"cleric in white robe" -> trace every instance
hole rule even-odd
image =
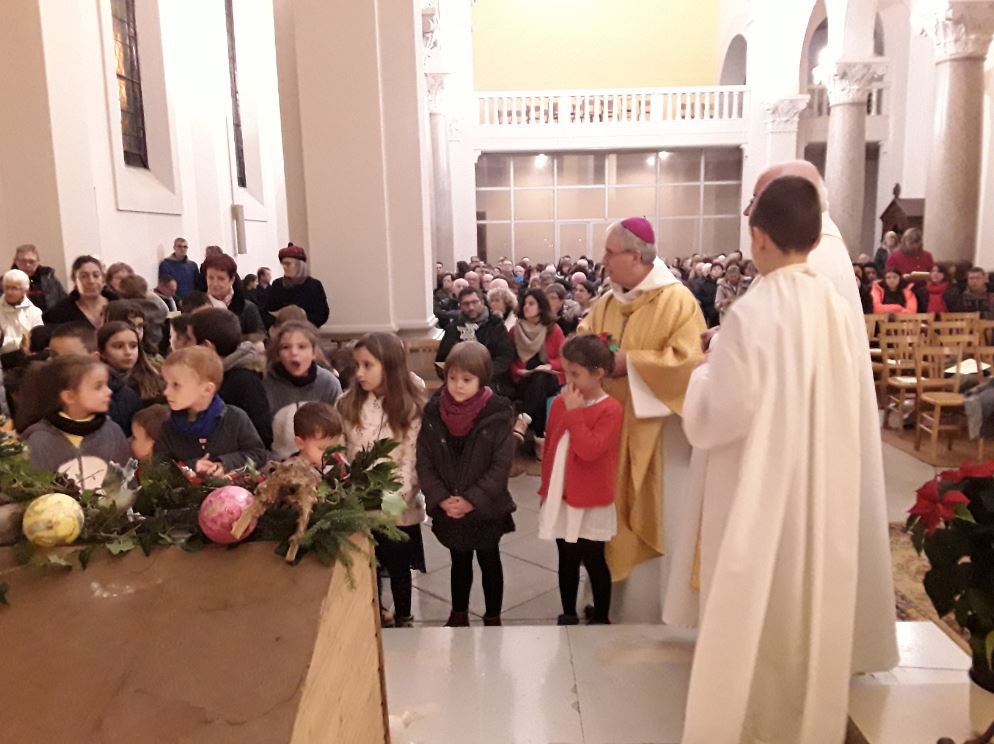
[[[863,327],[854,327],[844,302],[830,282],[807,267],[807,255],[822,235],[818,189],[807,179],[789,176],[775,179],[757,199],[750,218],[754,261],[764,277],[725,316],[718,346],[691,377],[683,409],[684,429],[694,448],[727,453],[722,462],[708,464],[709,493],[725,497],[704,500],[700,544],[717,544],[717,550],[701,551],[702,618],[694,656],[683,744],[816,744],[843,741],[852,658],[839,650],[853,647],[859,556],[860,496],[859,452],[861,359],[852,353]],[[724,520],[710,520],[710,512],[722,512]],[[707,533],[722,521],[720,536]]]
[[[887,522],[885,489],[876,394],[865,333],[854,337],[852,351],[860,366],[860,433],[858,449],[860,486],[859,569],[852,663],[852,673],[887,671],[898,664],[893,581]],[[699,587],[708,583],[707,573],[714,561],[726,515],[717,510],[701,511],[701,501],[720,497],[712,473],[737,467],[739,452],[737,448],[695,449],[680,514],[681,524],[673,533],[672,572],[664,607],[664,623],[692,628],[698,625],[700,605]],[[813,271],[829,280],[844,301],[852,324],[863,328],[862,308],[852,273],[851,259],[836,225],[829,217],[826,189],[817,169],[808,161],[789,161],[766,168],[757,179],[750,204],[743,213],[748,217],[751,207],[769,183],[780,176],[791,175],[807,179],[818,189],[822,208],[822,229],[819,244],[808,256],[808,265]],[[720,343],[721,333],[713,340],[715,350]]]

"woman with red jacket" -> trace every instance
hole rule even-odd
[[[623,415],[622,405],[603,391],[602,381],[613,368],[614,356],[604,341],[594,335],[572,336],[563,347],[563,362],[569,383],[553,403],[547,430],[548,457],[544,460],[540,495],[543,501],[539,519],[539,537],[556,540],[559,556],[559,583],[563,612],[558,619],[558,625],[574,625],[579,622],[576,610],[580,564],[585,566],[590,580],[594,602],[591,624],[608,624],[611,595],[611,576],[605,558],[605,544],[616,535],[617,521],[614,503],[614,491]]]
[[[516,358],[511,367],[511,375],[516,388],[516,397],[519,402],[519,409],[526,421],[530,421],[536,440],[536,451],[540,454],[545,435],[547,400],[558,392],[564,380],[560,351],[565,339],[544,293],[538,288],[525,293],[519,318],[510,333],[516,352]]]
[[[879,280],[873,284],[871,291],[873,302],[873,313],[878,314],[894,313],[899,314],[909,314],[917,312],[917,300],[911,287],[896,269],[888,268],[885,273],[883,280]]]

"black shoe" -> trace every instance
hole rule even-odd
[[[395,619],[394,627],[399,628],[408,628],[413,627],[413,616],[397,616]]]
[[[606,618],[601,619],[593,617],[587,621],[587,625],[607,625],[612,624],[610,620]]]
[[[557,626],[571,626],[578,625],[580,621],[578,616],[574,614],[560,614],[557,619]]]
[[[395,618],[392,612],[388,610],[382,610],[382,608],[380,612],[381,626],[383,628],[391,628],[395,627]]]
[[[594,616],[594,606],[589,604],[584,607],[583,612],[584,618],[588,623]]]
[[[444,627],[469,627],[470,625],[468,612],[463,612],[451,611],[447,622],[446,622]]]
[[[494,616],[483,616],[483,622],[484,626],[502,626],[502,622],[499,614]]]

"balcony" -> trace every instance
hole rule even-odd
[[[476,92],[478,117],[473,136],[475,148],[489,152],[570,149],[602,149],[675,146],[740,145],[747,141],[750,115],[749,89],[743,86],[694,87],[626,89]]]
[[[830,109],[827,90],[823,85],[809,85],[810,103],[802,114],[802,140],[809,142],[827,142],[829,113]],[[889,122],[889,98],[886,83],[878,83],[872,89],[867,100],[867,142],[879,142],[888,138]]]

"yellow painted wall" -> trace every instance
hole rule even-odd
[[[721,62],[718,49],[719,0],[478,0],[473,10],[473,38],[475,85],[476,90],[512,90],[573,88],[651,87],[717,84]]]

